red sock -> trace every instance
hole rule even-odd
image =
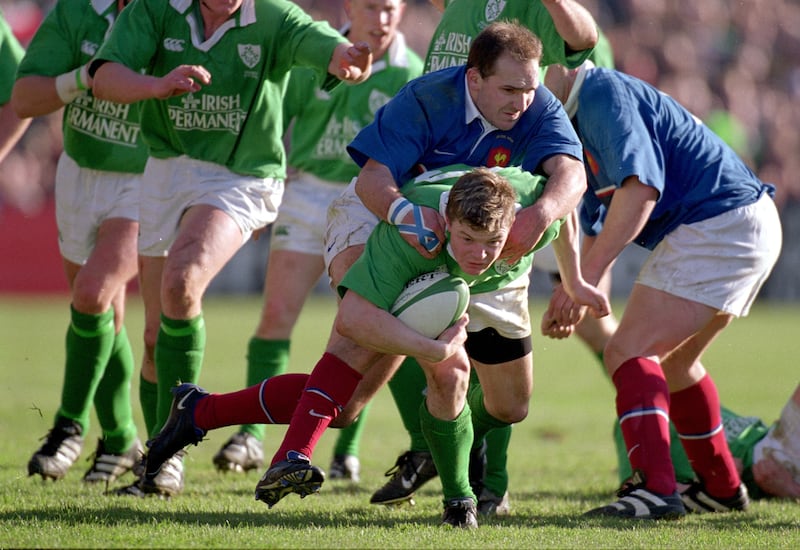
[[[647,488],[662,495],[670,495],[676,491],[675,475],[670,456],[669,415],[670,404],[667,384],[659,364],[642,357],[637,357],[624,362],[613,375],[612,380],[617,390],[616,407],[631,466],[634,470],[639,469],[645,474]]]
[[[726,498],[734,495],[740,484],[740,479],[724,433],[717,389],[711,377],[707,374],[698,383],[683,390],[671,394],[671,417],[694,471],[703,482],[708,493],[719,498]]]
[[[308,379],[308,374],[284,374],[267,379],[261,383],[239,391],[223,394],[212,394],[197,402],[194,412],[195,425],[204,430],[208,430],[227,426],[245,424],[288,424]]]
[[[296,407],[282,444],[274,456],[271,464],[284,460],[290,450],[304,454],[310,459],[317,443],[325,430],[351,398],[362,376],[343,361],[329,353],[325,353],[310,374],[305,388]]]

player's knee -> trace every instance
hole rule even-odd
[[[490,407],[487,403],[487,411],[496,419],[509,424],[517,423],[522,421],[527,417],[529,410],[528,402],[520,400],[515,402],[511,399],[506,399],[495,407]]]

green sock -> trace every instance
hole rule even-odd
[[[140,376],[139,383],[139,399],[144,419],[148,440],[158,434],[156,430],[157,420],[158,383],[151,382]]]
[[[508,488],[508,480],[509,480],[507,467],[508,453],[508,448],[511,436],[512,425],[508,425],[493,429],[488,432],[485,437],[487,445],[486,454],[486,470],[483,482],[484,486],[494,494],[500,496],[504,495]]]
[[[337,438],[334,449],[334,456],[340,456],[349,455],[358,457],[360,441],[366,422],[367,416],[371,403],[367,403],[355,421],[349,426],[338,431]]]
[[[114,453],[121,453],[129,450],[136,438],[137,432],[132,413],[131,394],[131,380],[134,370],[134,358],[124,325],[119,332],[115,337],[114,344],[103,376],[97,388],[94,398],[94,405],[102,432],[106,451]]]
[[[420,423],[420,407],[424,406],[425,392],[427,384],[423,370],[414,358],[407,358],[402,364],[388,383],[392,395],[404,426],[410,438],[410,450],[415,452],[422,451],[428,451],[428,444],[422,431]]]
[[[181,320],[171,319],[162,314],[160,327],[155,348],[155,359],[158,383],[157,425],[155,429],[156,433],[161,430],[169,415],[173,397],[171,391],[174,386],[181,383],[197,383],[202,366],[206,337],[203,313],[189,320]]]
[[[468,473],[470,449],[472,445],[473,435],[470,408],[467,403],[459,415],[452,421],[441,420],[431,416],[424,401],[419,410],[421,425],[440,477],[445,502],[451,499],[469,497],[478,502],[470,486]]]
[[[253,386],[268,378],[285,373],[288,369],[290,348],[290,340],[268,340],[252,337],[249,342],[247,356],[247,387]],[[241,432],[251,434],[262,442],[265,432],[264,424],[245,424],[240,427]]]
[[[472,421],[473,425],[475,442],[480,442],[487,434],[491,429],[504,427],[510,425],[492,416],[485,408],[483,391],[481,385],[475,384],[469,386],[467,397],[467,401],[472,412]]]
[[[501,421],[489,414],[485,407],[482,387],[478,384],[471,384],[468,391],[467,400],[472,412],[472,420],[475,442],[479,442],[485,437],[487,444],[486,459],[486,474],[484,478],[484,485],[496,495],[501,496],[505,493],[508,484],[507,463],[507,452],[510,439],[510,424]]]
[[[114,342],[114,307],[98,315],[80,313],[71,306],[71,320],[66,336],[66,355],[64,381],[62,388],[61,403],[57,416],[74,420],[80,424],[84,434],[88,432],[90,411],[96,390],[107,364]]]

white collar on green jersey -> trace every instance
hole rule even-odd
[[[117,0],[91,0],[90,3],[94,10],[97,14],[102,15],[113,5],[116,5]]]
[[[595,67],[591,60],[585,60],[579,68],[572,88],[566,102],[564,104],[564,108],[569,118],[572,119],[576,114],[578,107],[578,96],[588,70]]]

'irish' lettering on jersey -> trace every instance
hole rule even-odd
[[[194,130],[209,131],[222,130],[238,135],[241,130],[242,124],[248,113],[241,108],[241,99],[239,95],[227,96],[221,96],[209,94],[198,95],[190,92],[181,101],[182,107],[170,105],[168,110],[170,119],[174,124],[177,130]]]

